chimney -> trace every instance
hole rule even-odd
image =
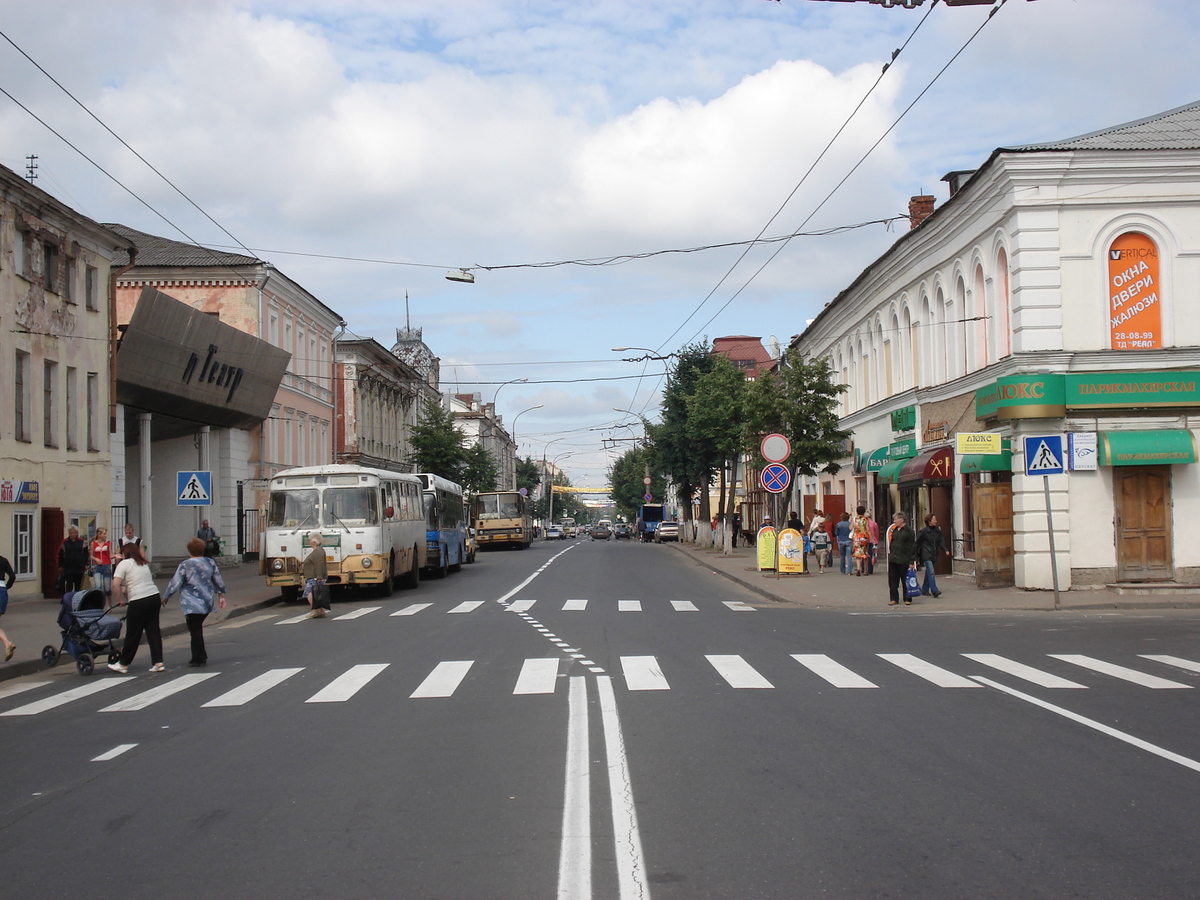
[[[931,195],[918,195],[910,198],[909,207],[910,229],[914,229],[934,212],[936,198]]]

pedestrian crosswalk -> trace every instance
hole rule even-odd
[[[535,606],[568,612],[599,612],[610,611],[636,613],[663,610],[674,612],[698,612],[703,610],[692,600],[640,600],[636,599],[590,600],[584,597],[556,601],[529,599],[514,600],[503,605],[503,609],[520,614],[530,612]],[[436,614],[467,614],[496,606],[482,600],[462,601],[447,609],[428,602],[411,604],[385,615],[392,617],[411,617],[421,613]],[[709,610],[741,612],[756,612],[757,608],[743,601],[715,601],[703,608]],[[367,617],[384,609],[379,606],[367,606],[328,617],[333,621],[351,621]],[[295,625],[309,619],[308,611],[275,621],[275,625]],[[234,628],[250,623],[236,620],[223,626]],[[254,617],[254,622],[273,617]]]
[[[788,689],[807,690],[827,685],[837,689],[873,689],[922,684],[942,689],[979,688],[995,685],[980,673],[985,671],[1051,690],[1081,690],[1118,683],[1153,690],[1194,688],[1197,684],[1170,679],[1152,669],[1159,666],[1186,673],[1195,680],[1200,674],[1200,660],[1164,655],[1144,655],[1119,662],[1078,654],[1049,654],[1039,660],[1024,661],[989,653],[963,653],[934,662],[910,653],[877,653],[849,661],[816,652],[752,658],[737,654],[706,654],[690,660],[673,654],[667,667],[654,655],[617,656],[612,665],[615,684],[631,693],[672,691],[689,684],[707,688],[723,685],[731,691]],[[0,699],[17,704],[0,712],[0,717],[33,717],[105,693],[118,698],[95,710],[104,713],[136,713],[175,697],[205,695],[199,708],[242,707],[294,681],[306,667],[273,668],[231,685],[236,676],[215,671],[177,675],[101,677],[62,691],[47,681],[31,681],[23,690],[7,690]],[[400,687],[411,700],[446,700],[480,688],[495,690],[496,685],[515,696],[555,694],[568,674],[580,674],[581,653],[565,644],[561,654],[509,663],[494,660],[477,667],[475,660],[441,660],[419,679],[406,675]],[[355,664],[315,689],[309,684],[300,698],[294,691],[288,696],[308,704],[346,703],[376,681],[390,679],[391,662]],[[1079,681],[1061,676],[1062,663],[1084,671]],[[35,692],[45,694],[30,701],[20,702]],[[606,672],[604,668],[591,665],[585,671]]]

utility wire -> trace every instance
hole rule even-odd
[[[254,253],[234,235],[194,201],[165,175],[104,122],[52,75],[4,32],[0,30],[0,36],[24,57],[114,138],[127,149],[193,207],[248,254],[255,257]]]
[[[822,208],[914,107],[983,30],[995,14],[1008,0],[999,0],[998,4],[991,9],[985,19],[966,41],[942,67],[877,140],[804,220],[802,227]],[[713,315],[696,334],[700,333],[712,323],[757,277],[779,254],[788,245],[784,243],[774,251],[750,277]],[[931,5],[926,15],[926,19],[935,6]]]

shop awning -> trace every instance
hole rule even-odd
[[[1193,432],[1183,429],[1146,431],[1116,431],[1100,432],[1098,440],[1098,464],[1106,466],[1155,465],[1188,464],[1197,462],[1197,445]]]
[[[1012,460],[1011,441],[1005,437],[1002,442],[1002,452],[998,454],[964,454],[960,456],[960,473],[965,474],[985,472],[1012,472]]]
[[[915,457],[905,462],[897,480],[901,483],[922,482],[920,483],[953,481],[954,468],[953,463],[954,451],[952,447],[942,447],[936,449],[923,451]]]
[[[880,469],[876,473],[876,477],[877,483],[895,483],[898,479],[901,470],[904,466],[907,460],[896,460],[887,463]]]

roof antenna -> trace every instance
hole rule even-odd
[[[406,329],[411,331],[411,325],[409,311],[409,295],[407,289],[405,294],[406,316]]]

